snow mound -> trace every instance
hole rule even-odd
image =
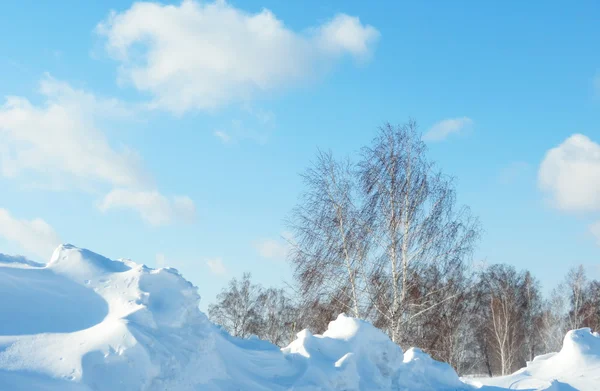
[[[567,366],[578,367],[592,363],[600,363],[600,334],[596,332],[592,332],[588,327],[570,331],[566,334],[561,351],[554,357],[554,360],[561,361],[562,367],[566,368]]]
[[[307,330],[300,332],[297,339],[282,351],[286,354],[297,354],[307,358],[304,371],[306,375],[301,381],[305,385],[321,385],[328,384],[331,389],[364,389],[369,385],[382,389],[390,389],[394,374],[398,371],[403,359],[403,354],[401,349],[390,341],[383,333],[367,323],[341,314],[337,319],[329,324],[328,329],[323,335],[313,335]]]
[[[536,357],[532,361],[527,363],[527,367],[507,376],[487,379],[479,379],[471,382],[476,385],[482,384],[513,389],[530,390],[560,391],[587,390],[600,390],[600,334],[592,332],[588,327],[570,331],[566,334],[561,351],[557,353],[552,353]]]
[[[340,314],[336,320],[330,323],[326,332],[322,335],[313,335],[307,330],[300,332],[296,340],[282,350],[287,356],[295,354],[307,358],[303,364],[304,376],[298,379],[296,386],[302,385],[308,389],[361,390],[456,390],[467,388],[459,379],[456,373],[448,364],[437,362],[418,349],[412,349],[403,354],[402,349],[391,341],[384,333],[367,322]]]
[[[300,332],[297,339],[284,350],[259,339],[244,340],[232,337],[210,322],[198,307],[200,299],[196,288],[173,269],[154,269],[126,260],[111,260],[90,251],[63,244],[55,251],[48,265],[33,265],[22,262],[5,262],[0,265],[0,297],[11,299],[0,301],[0,390],[88,391],[173,390],[183,391],[210,390],[396,390],[430,391],[473,390],[472,386],[462,383],[449,365],[435,361],[418,349],[411,349],[404,353],[380,331],[367,322],[340,315],[323,335],[313,335],[307,330]],[[578,331],[569,336],[575,346],[565,346],[565,361],[577,354],[586,366],[596,357],[598,336],[585,331]],[[564,390],[559,382],[549,383],[555,389]]]

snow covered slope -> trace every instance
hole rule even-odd
[[[566,391],[581,390],[600,390],[600,334],[591,332],[589,328],[578,329],[566,333],[561,351],[557,353],[552,353],[537,357],[524,368],[511,375],[496,378],[480,379],[471,383],[481,386],[483,384],[511,389],[528,390]]]
[[[340,315],[323,335],[313,335],[306,330],[298,334],[298,339],[282,350],[269,343],[255,339],[243,340],[231,337],[212,324],[198,308],[200,298],[195,287],[172,269],[153,269],[128,261],[113,261],[91,252],[66,244],[57,249],[48,265],[20,262],[15,258],[0,259],[0,391],[125,390],[401,390],[427,391],[472,390],[476,387],[462,383],[449,365],[434,360],[416,348],[404,353],[381,332],[368,323]],[[575,340],[570,352],[555,355],[572,364],[571,372],[565,372],[565,378],[576,374],[580,366],[597,365],[597,336],[580,331],[589,348]],[[591,383],[573,383],[585,387]],[[556,360],[555,365],[568,370]],[[573,356],[581,362],[572,361]]]

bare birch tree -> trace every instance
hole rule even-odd
[[[263,301],[263,291],[261,286],[252,283],[250,273],[244,273],[241,280],[234,278],[230,281],[228,287],[224,289],[217,296],[217,302],[210,305],[208,310],[210,319],[224,328],[232,335],[242,338],[246,338],[252,335],[259,335],[263,326],[261,316]]]
[[[566,301],[563,293],[563,289],[559,286],[551,292],[550,297],[545,300],[540,320],[540,336],[544,352],[558,352],[562,346],[565,333],[568,331]]]
[[[217,302],[210,305],[208,310],[210,319],[221,326],[232,335],[242,338],[247,338],[253,335],[257,336],[281,347],[285,346],[293,340],[297,331],[298,315],[298,308],[285,290],[278,288],[265,288],[261,285],[252,282],[250,273],[244,273],[241,279],[233,278],[217,297]]]
[[[588,302],[586,307],[588,314],[587,326],[593,329],[593,330],[600,331],[600,281],[594,280],[588,284],[587,291]]]
[[[524,335],[522,308],[522,298],[523,276],[512,267],[507,265],[493,265],[483,273],[482,281],[487,292],[484,300],[488,302],[487,313],[488,324],[487,322],[488,341],[498,361],[501,375],[507,375],[513,371],[521,358],[522,346]]]
[[[262,305],[261,318],[261,327],[257,335],[261,338],[281,347],[287,346],[295,337],[297,330],[296,326],[298,319],[297,309],[292,300],[283,289],[269,288],[263,291],[260,297],[260,301]]]
[[[586,305],[586,297],[587,279],[585,270],[581,264],[579,266],[570,270],[566,278],[564,287],[566,288],[570,303],[570,308],[568,316],[568,326],[571,330],[580,328],[585,326],[590,315],[589,312],[585,311]]]
[[[393,341],[400,342],[402,328],[416,317],[435,307],[439,302],[422,307],[414,307],[409,304],[408,295],[414,284],[410,279],[411,273],[421,265],[432,263],[448,263],[466,257],[471,251],[479,232],[477,220],[471,217],[468,207],[455,209],[455,193],[451,180],[444,176],[426,157],[426,148],[416,123],[412,120],[401,126],[384,125],[370,146],[364,148],[359,166],[360,183],[364,199],[364,219],[369,221],[371,250],[369,254],[369,271],[375,275],[378,284],[373,284],[377,297],[371,300],[380,317],[385,320],[389,334]],[[387,298],[382,303],[381,296]]]
[[[346,312],[360,319],[363,315],[361,309],[363,288],[361,284],[362,269],[365,253],[363,231],[364,227],[359,216],[360,211],[355,203],[356,189],[351,161],[336,161],[330,152],[318,151],[315,163],[302,175],[306,188],[297,207],[293,210],[289,225],[294,235],[294,243],[290,256],[296,279],[299,283],[301,292],[305,296],[314,296],[308,301],[320,301],[317,296],[336,299]],[[338,297],[341,292],[347,297]]]
[[[542,302],[540,290],[539,282],[533,277],[529,271],[525,271],[523,277],[522,288],[521,286],[522,315],[524,342],[525,358],[530,361],[541,352],[541,331]]]

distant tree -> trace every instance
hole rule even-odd
[[[229,282],[228,286],[221,291],[217,296],[217,302],[210,305],[208,311],[210,319],[221,326],[232,335],[243,338],[247,338],[252,335],[259,335],[263,326],[261,317],[264,302],[263,289],[260,285],[251,283],[251,273],[244,273],[241,280],[234,278]]]
[[[220,325],[232,335],[243,338],[247,338],[254,335],[281,347],[288,345],[294,339],[298,320],[298,309],[284,289],[274,288],[265,288],[259,284],[252,283],[250,273],[244,273],[241,280],[233,278],[217,297],[217,302],[209,306],[209,316],[212,321]]]
[[[341,292],[347,297],[339,298],[338,304],[344,311],[360,319],[363,315],[361,311],[363,289],[361,285],[362,268],[365,254],[363,235],[364,224],[362,224],[357,206],[355,180],[352,174],[352,164],[348,161],[336,161],[330,152],[318,151],[315,162],[302,175],[305,185],[305,189],[297,206],[293,210],[289,225],[294,234],[294,244],[290,258],[301,293],[308,302],[322,302],[321,297],[326,296],[331,299],[337,299]]]
[[[571,269],[566,276],[564,288],[566,288],[569,299],[570,307],[568,315],[568,325],[569,329],[577,329],[583,327],[590,316],[589,311],[586,311],[586,298],[587,278],[584,267],[580,264],[579,266]]]
[[[434,309],[419,316],[411,323],[411,328],[405,331],[402,339],[407,346],[418,346],[425,350],[435,359],[449,363],[460,374],[470,373],[480,363],[472,348],[475,343],[475,329],[473,319],[477,310],[477,298],[471,271],[465,263],[460,262],[451,268],[442,268],[436,264],[431,264],[422,271],[419,284],[420,289],[411,291],[411,302],[422,308],[426,308],[439,302]]]
[[[348,307],[348,303],[349,297],[348,293],[343,290],[348,288],[344,286],[340,292],[332,292],[326,295],[314,295],[300,296],[297,308],[297,319],[296,330],[307,329],[316,334],[320,334],[326,331],[330,322],[336,319],[339,314],[345,312]]]
[[[523,331],[525,356],[530,362],[536,355],[540,354],[543,348],[541,345],[541,328],[543,305],[540,289],[539,282],[533,277],[529,271],[524,272],[520,295],[521,296]]]
[[[540,337],[543,348],[543,353],[553,352],[557,352],[561,349],[565,333],[568,331],[566,301],[563,287],[559,286],[552,291],[549,298],[544,301],[542,305],[542,310],[540,318]]]
[[[583,327],[588,327],[596,330],[600,325],[600,282],[595,280],[588,280],[584,267],[580,265],[571,269],[567,275],[564,282],[561,286],[568,300],[569,307],[568,309],[567,324],[569,329],[577,329]]]
[[[484,339],[489,346],[485,348],[493,352],[498,364],[499,374],[506,375],[512,372],[518,366],[522,364],[521,356],[525,330],[524,323],[523,309],[525,300],[523,295],[525,282],[524,274],[518,272],[511,266],[500,264],[491,266],[482,273],[481,280],[485,293],[483,300],[488,305],[483,308],[485,312],[486,324],[485,331],[488,336]]]
[[[260,301],[262,305],[261,320],[261,328],[257,334],[258,336],[271,342],[281,347],[287,346],[295,337],[298,318],[297,308],[284,289],[268,288],[261,294]]]
[[[600,331],[600,281],[594,280],[588,284],[586,296],[587,294],[588,300],[586,306],[586,311],[589,315],[587,317],[587,326],[593,329],[593,330]]]

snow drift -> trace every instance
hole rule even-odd
[[[0,390],[76,390],[347,390],[413,390],[417,391],[470,390],[478,387],[462,383],[450,365],[435,361],[418,349],[411,349],[404,353],[381,332],[368,323],[340,315],[323,335],[313,335],[305,329],[285,350],[258,339],[243,340],[232,337],[210,322],[198,308],[200,298],[195,287],[172,269],[152,269],[127,260],[115,261],[70,245],[58,247],[47,265],[23,262],[16,258],[0,259]],[[525,371],[556,373],[559,369],[565,372],[563,380],[578,375],[581,366],[597,372],[586,380],[598,383],[598,335],[585,330],[579,330],[568,335],[563,350],[554,356],[537,359],[521,373],[513,375],[525,379]],[[541,385],[561,386],[550,381]]]
[[[591,332],[589,327],[570,331],[566,334],[561,351],[557,353],[552,353],[536,357],[533,361],[527,363],[527,367],[507,376],[470,381],[475,385],[480,386],[485,385],[524,390],[568,391],[579,390],[600,390],[600,334]]]

